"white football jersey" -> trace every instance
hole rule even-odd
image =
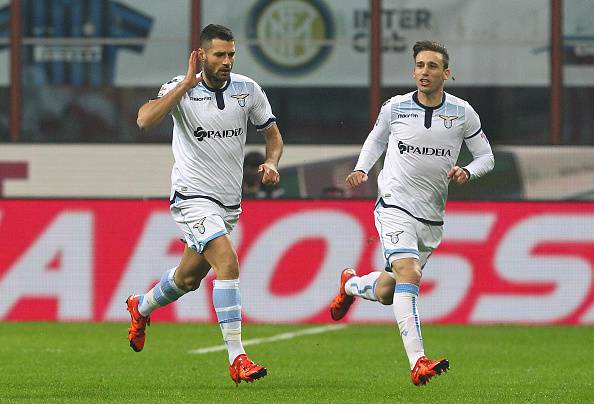
[[[376,123],[364,144],[355,169],[363,171],[367,173],[386,149],[386,155],[383,168],[378,177],[378,188],[379,196],[385,204],[397,207],[422,221],[437,225],[442,224],[449,181],[447,174],[457,161],[463,140],[476,159],[466,167],[473,178],[479,177],[492,169],[494,161],[489,143],[481,128],[480,119],[469,103],[448,93],[444,93],[444,98],[441,104],[435,107],[424,107],[418,100],[416,91],[410,93],[393,97],[383,104]]]
[[[202,197],[213,200],[226,207],[238,207],[241,200],[241,188],[243,173],[244,150],[246,138],[248,118],[260,130],[267,128],[276,120],[265,93],[255,81],[245,76],[232,73],[225,86],[220,89],[209,88],[204,81],[184,94],[179,102],[171,111],[174,124],[173,130],[172,147],[175,161],[171,177],[171,201],[177,196],[182,199],[197,197]],[[174,88],[183,80],[185,76],[177,76],[162,86],[157,97],[162,97]]]

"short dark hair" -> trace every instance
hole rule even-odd
[[[226,41],[234,41],[234,37],[232,31],[228,28],[224,26],[215,24],[209,24],[201,31],[199,44],[201,48],[206,48],[213,39],[220,39]]]
[[[444,65],[444,69],[447,69],[449,65],[449,56],[448,52],[446,48],[443,44],[437,42],[431,41],[419,41],[414,44],[413,49],[413,59],[416,60],[417,55],[422,51],[432,51],[440,53],[442,57]]]

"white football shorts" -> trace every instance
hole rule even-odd
[[[383,249],[384,257],[386,261],[386,271],[391,272],[391,266],[393,261],[403,258],[418,258],[422,267],[424,267],[432,252],[437,248],[441,241],[443,232],[443,226],[426,224],[416,219],[398,208],[392,207],[383,207],[378,203],[374,211],[375,223]]]
[[[183,199],[176,197],[173,204],[170,205],[171,214],[184,235],[184,240],[189,247],[202,254],[207,243],[216,238],[231,232],[237,223],[241,212],[241,208],[233,209],[227,209],[208,199],[202,198]]]

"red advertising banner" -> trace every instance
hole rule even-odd
[[[443,241],[424,269],[420,300],[420,311],[424,322],[451,323],[519,323],[594,324],[594,203],[533,203],[449,202]],[[170,216],[167,201],[117,200],[1,200],[0,205],[0,320],[123,321],[129,319],[123,303],[129,294],[147,291],[166,270],[178,264],[183,245],[179,240],[180,233]],[[381,269],[384,263],[373,220],[373,201],[330,200],[326,201],[251,201],[244,201],[242,217],[232,236],[240,258],[243,315],[246,321],[269,322],[329,322],[328,305],[337,290],[340,270],[351,265],[361,274]],[[198,290],[182,297],[179,301],[153,313],[153,319],[164,321],[216,321],[211,302],[213,274],[209,274]],[[392,308],[358,298],[345,320],[349,322],[393,322]]]

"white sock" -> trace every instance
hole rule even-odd
[[[182,290],[175,284],[174,277],[176,268],[172,268],[164,273],[159,283],[158,283],[144,295],[140,295],[139,299],[139,311],[142,316],[146,317],[150,315],[156,308],[164,306],[173,302],[186,293],[186,292]]]
[[[425,355],[424,352],[423,342],[420,325],[420,320],[417,308],[418,292],[418,286],[410,283],[398,283],[396,285],[393,303],[392,307],[396,318],[405,350],[409,360],[410,368],[412,369],[420,357]]]
[[[224,341],[227,346],[229,357],[229,363],[232,364],[237,355],[246,354],[241,341],[241,300],[239,286],[239,279],[233,280],[214,280],[213,296],[213,303],[222,333]]]
[[[345,286],[345,290],[348,295],[353,296],[358,296],[371,301],[378,301],[377,297],[375,293],[375,286],[378,279],[382,272],[380,271],[376,271],[360,277],[356,276],[351,278],[346,282]]]

